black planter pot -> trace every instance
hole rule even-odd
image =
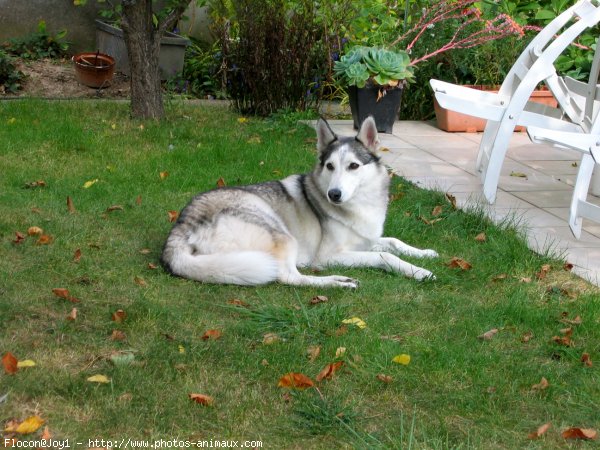
[[[386,89],[386,93],[377,101],[381,87],[369,87],[359,88],[352,86],[348,88],[349,101],[354,123],[354,128],[358,129],[364,120],[369,116],[373,116],[376,123],[378,132],[388,133],[392,133],[393,125],[398,118],[400,109],[403,89],[402,82],[398,87]]]

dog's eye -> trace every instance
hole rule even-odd
[[[351,170],[355,170],[359,168],[359,164],[354,162],[352,163],[347,167]]]
[[[332,163],[328,163],[326,166],[327,169],[331,171],[335,170],[334,169],[334,165]]]

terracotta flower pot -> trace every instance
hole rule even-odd
[[[78,82],[92,88],[99,88],[109,86],[114,74],[115,68],[115,60],[109,55],[97,52],[85,52],[74,55],[72,58],[75,68],[75,75]]]
[[[484,119],[441,108],[434,96],[434,108],[436,116],[438,128],[450,132],[480,132],[484,130],[487,121]],[[529,100],[533,102],[540,103],[555,108],[557,107],[557,101],[548,89],[541,89],[532,92]],[[498,87],[493,86],[469,85],[468,87],[475,89],[483,90],[491,92],[498,92]],[[523,131],[525,127],[517,126],[514,131]]]

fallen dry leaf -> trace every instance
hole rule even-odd
[[[62,288],[53,288],[52,291],[54,295],[60,298],[62,298],[69,301],[73,303],[78,303],[81,301],[80,300],[71,295],[68,289]]]
[[[111,335],[110,338],[111,340],[116,341],[121,341],[126,340],[126,335],[123,331],[117,330],[113,330]]]
[[[565,336],[553,336],[551,340],[557,344],[565,346],[570,347],[573,343],[571,339],[572,333],[572,328],[568,327],[570,328],[561,329],[560,332]]]
[[[379,374],[375,377],[379,380],[384,383],[388,384],[392,382],[393,382],[393,378],[391,376],[383,374]]]
[[[235,298],[228,300],[228,302],[226,303],[231,304],[236,306],[245,307],[249,307],[249,304],[239,299]]]
[[[169,210],[167,213],[168,213],[168,218],[169,222],[173,223],[174,222],[178,219],[179,213],[178,211]]]
[[[136,276],[134,278],[135,285],[136,284],[143,287],[148,285],[147,284],[147,283],[142,277]]]
[[[546,389],[550,386],[549,383],[545,377],[542,377],[539,383],[535,384],[531,386],[531,390],[537,391],[541,391]]]
[[[51,434],[48,426],[46,426],[43,431],[41,435],[41,439],[46,441],[52,438],[52,434]]]
[[[122,323],[127,317],[127,313],[123,310],[121,309],[116,310],[118,311],[113,312],[111,316],[111,320],[118,323]]]
[[[453,195],[449,193],[445,193],[446,197],[451,205],[453,209],[455,209],[457,208],[457,204],[456,197]]]
[[[397,363],[403,365],[409,365],[411,359],[410,355],[406,354],[399,354],[392,359],[392,362]]]
[[[3,355],[2,359],[2,363],[6,374],[15,374],[18,370],[18,360],[11,352],[7,352]]]
[[[309,301],[309,304],[313,305],[321,303],[328,302],[328,297],[322,295],[318,295],[314,297]]]
[[[346,352],[346,347],[338,347],[336,350],[335,358],[341,358]]]
[[[99,181],[99,179],[94,179],[92,180],[87,181],[83,184],[83,188],[88,189],[93,186],[93,185]]]
[[[592,367],[593,365],[591,358],[589,354],[589,353],[586,352],[582,354],[581,361],[586,367]]]
[[[135,200],[136,205],[140,206],[142,203],[142,196],[140,195],[138,195]]]
[[[482,232],[475,236],[475,241],[480,242],[485,242],[487,239],[486,233]]]
[[[214,329],[211,329],[206,331],[205,332],[201,338],[203,340],[216,340],[222,337],[222,332],[218,330]]]
[[[366,323],[361,319],[357,317],[353,317],[351,318],[342,320],[343,325],[344,324],[351,324],[355,325],[361,329],[363,329],[367,327]]]
[[[40,227],[34,226],[30,227],[29,226],[27,233],[30,236],[35,236],[40,235],[44,232],[43,231]]]
[[[26,236],[20,232],[16,231],[18,232],[15,232],[15,238],[12,242],[14,243],[12,244],[20,244],[24,241]]]
[[[324,379],[331,379],[337,370],[338,370],[344,365],[344,361],[339,361],[337,362],[328,364],[322,369],[316,377],[316,381],[321,381]]]
[[[547,275],[551,269],[551,266],[548,264],[544,264],[546,265],[543,265],[538,273],[536,273],[536,278],[540,280],[546,278]]]
[[[263,344],[267,345],[271,345],[281,340],[279,336],[275,333],[265,333],[263,337]]]
[[[69,314],[66,318],[66,320],[73,321],[75,321],[77,317],[77,312],[78,312],[77,308],[73,308]]]
[[[567,271],[571,271],[573,269],[574,265],[571,263],[565,263],[563,266],[563,270]]]
[[[528,439],[536,439],[543,435],[549,428],[550,428],[551,424],[550,422],[539,426],[536,431],[531,433],[528,435]]]
[[[17,366],[20,369],[24,368],[28,368],[35,367],[36,365],[35,361],[34,361],[30,359],[26,360],[18,361]]]
[[[578,325],[582,324],[582,320],[580,316],[578,314],[574,319],[570,319],[566,318],[566,317],[560,320],[560,322],[565,324],[572,325]]]
[[[457,257],[453,257],[447,265],[451,268],[459,268],[463,270],[470,270],[473,266],[468,262],[461,258]]]
[[[532,332],[530,331],[528,331],[521,336],[521,342],[526,343],[530,341],[534,336]]]
[[[432,218],[433,217],[436,217],[440,215],[443,211],[443,207],[440,205],[436,205],[438,206],[435,206],[431,213]]]
[[[214,398],[210,396],[203,394],[191,393],[187,395],[189,396],[189,398],[196,403],[200,404],[204,406],[213,406],[214,404]]]
[[[312,346],[308,347],[307,351],[307,355],[309,359],[310,362],[314,362],[317,358],[319,355],[321,351],[321,347],[317,345],[316,346]]]
[[[478,335],[478,339],[483,340],[490,340],[497,334],[499,330],[494,328],[486,332],[479,336]]]
[[[531,283],[532,279],[531,277],[521,277],[519,280],[519,282],[526,283]]]
[[[597,431],[594,429],[586,429],[577,427],[573,427],[567,429],[562,432],[562,437],[565,439],[575,439],[592,440],[596,439],[597,435]]]
[[[69,196],[67,196],[66,205],[67,203],[67,209],[69,213],[75,213],[76,211],[72,198]]]
[[[226,183],[223,177],[219,177],[219,178],[216,183],[216,184],[218,188],[225,187],[226,185]]]
[[[30,434],[36,432],[46,421],[40,417],[36,415],[29,417],[19,424],[14,431],[19,434]]]
[[[161,180],[165,180],[170,175],[168,171],[162,171],[158,173]]]
[[[48,245],[52,243],[54,239],[51,235],[43,234],[42,234],[36,242],[36,245]]]
[[[105,375],[97,374],[98,375],[94,375],[87,378],[87,381],[90,382],[104,384],[110,383],[110,379],[106,376]]]
[[[502,274],[497,275],[491,278],[493,282],[501,281],[507,279],[508,275],[506,273],[502,273]]]
[[[278,387],[288,388],[303,389],[309,388],[314,386],[314,382],[310,378],[305,375],[301,373],[290,372],[286,374],[281,377],[278,383]]]
[[[111,212],[118,211],[122,211],[124,210],[123,206],[119,205],[112,205],[106,209],[106,212],[110,213]]]
[[[157,264],[153,263],[148,263],[147,266],[147,268],[151,270],[155,270],[158,269],[159,266]]]
[[[47,183],[43,180],[37,180],[35,181],[26,183],[24,187],[30,189],[42,187],[46,187]]]
[[[76,264],[77,263],[80,261],[82,254],[81,250],[80,249],[76,249],[73,255],[73,260]]]

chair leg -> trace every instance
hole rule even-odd
[[[581,213],[581,210],[587,202],[587,196],[595,163],[591,155],[585,153],[582,158],[575,185],[572,197],[570,208],[569,225],[574,236],[579,239],[581,235],[583,217]]]

